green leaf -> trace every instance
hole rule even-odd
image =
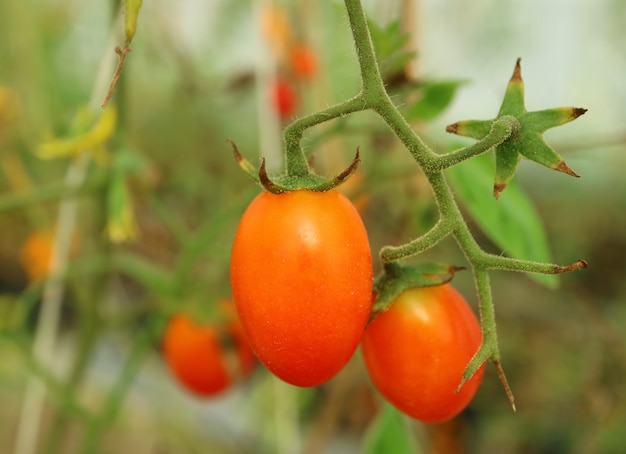
[[[410,429],[407,424],[404,416],[390,404],[385,404],[382,410],[370,426],[365,434],[363,452],[365,454],[419,454],[421,451]]]
[[[494,170],[494,162],[490,155],[481,155],[448,169],[448,176],[457,196],[462,204],[469,212],[481,229],[498,247],[502,248],[505,254],[512,257],[548,263],[552,263],[548,242],[543,224],[532,202],[513,180],[507,187],[507,192],[498,200],[486,196],[490,191]],[[550,288],[557,288],[559,281],[557,275],[531,274],[529,276]]]
[[[120,253],[113,256],[109,265],[116,271],[131,277],[143,285],[152,292],[159,295],[173,296],[176,289],[171,276],[171,272],[138,255],[127,253]]]
[[[448,81],[431,81],[420,84],[418,90],[421,96],[413,105],[408,108],[407,117],[410,120],[420,120],[427,121],[433,119],[444,111],[451,103],[457,90],[464,82],[457,80],[450,80]]]

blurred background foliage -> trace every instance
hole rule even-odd
[[[259,367],[252,378],[215,399],[201,400],[180,389],[160,358],[160,337],[167,315],[184,310],[209,319],[217,301],[229,297],[228,268],[230,246],[240,213],[258,190],[237,167],[226,139],[231,137],[249,160],[263,154],[273,169],[280,167],[280,124],[354,95],[359,87],[359,75],[343,5],[335,1],[146,1],[141,11],[138,30],[113,100],[120,118],[102,160],[96,154],[77,193],[79,202],[58,336],[50,362],[40,363],[30,352],[43,294],[46,266],[70,158],[43,160],[35,152],[43,141],[67,135],[76,113],[91,101],[103,61],[124,38],[108,39],[121,6],[113,0],[0,2],[0,410],[0,447],[11,453],[18,433],[26,377],[33,373],[46,382],[48,391],[39,440],[43,452],[229,453],[378,452],[622,453],[626,410],[624,379],[626,371],[626,202],[626,131],[622,120],[626,115],[626,4],[619,0],[584,1],[448,0],[366,1],[379,51],[389,57],[385,68],[388,87],[427,142],[442,152],[460,140],[444,134],[445,125],[465,118],[494,118],[516,57],[522,56],[528,110],[569,104],[590,109],[575,123],[546,134],[546,138],[582,178],[576,180],[523,162],[516,178],[543,219],[554,262],[566,264],[584,257],[590,268],[560,277],[560,289],[549,289],[525,276],[497,272],[492,279],[504,367],[517,400],[518,413],[512,413],[493,368],[488,368],[482,388],[466,413],[448,424],[429,427],[403,419],[407,431],[397,428],[398,415],[384,406],[366,378],[359,354],[335,379],[316,389],[297,389],[276,380]],[[428,187],[407,153],[372,114],[360,113],[307,132],[304,143],[320,173],[331,175],[346,166],[358,145],[363,161],[358,174],[344,187],[364,216],[374,253],[384,244],[399,244],[424,232],[437,218]],[[117,191],[136,223],[137,238],[116,244],[106,235],[111,193]],[[308,74],[295,71],[287,54],[295,42],[308,44],[316,63]],[[447,241],[418,259],[464,264],[464,257]],[[280,110],[272,90],[277,76],[290,82],[290,109]],[[475,304],[470,273],[458,273],[454,284]],[[486,249],[507,254],[470,219],[471,228]]]

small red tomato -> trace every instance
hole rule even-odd
[[[202,324],[195,323],[189,316],[181,313],[174,316],[170,319],[166,328],[163,340],[163,353],[167,363],[172,372],[186,389],[199,396],[212,396],[218,394],[228,388],[234,381],[247,375],[251,372],[254,366],[254,356],[244,337],[239,321],[229,321],[223,325],[206,323]]]
[[[482,380],[484,365],[466,382],[459,392],[455,393],[465,368],[480,346],[482,338],[479,322],[464,298],[451,286],[447,284],[434,287],[413,288],[405,291],[395,299],[389,309],[378,316],[367,328],[362,341],[362,352],[367,370],[374,384],[383,396],[399,409],[413,418],[426,422],[442,422],[455,416],[467,406],[474,396]]]
[[[291,83],[286,78],[278,77],[273,83],[271,87],[271,94],[273,103],[281,119],[285,119],[293,115],[297,107],[298,101],[296,92]]]
[[[291,59],[291,68],[296,76],[303,79],[309,79],[315,75],[317,68],[317,59],[314,51],[308,44],[296,44],[291,49],[290,57]]]
[[[357,211],[347,198],[335,190],[324,192],[298,190],[278,195],[264,191],[253,200],[243,215],[235,236],[231,257],[231,284],[235,305],[251,347],[261,362],[274,374],[290,384],[304,387],[315,386],[325,382],[339,372],[352,356],[358,345],[371,311],[372,259],[366,230]]]

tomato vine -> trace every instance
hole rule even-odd
[[[492,254],[483,250],[470,231],[446,178],[445,170],[466,160],[495,149],[497,165],[494,195],[498,196],[512,176],[521,155],[559,171],[577,176],[551,148],[546,145],[540,135],[547,129],[571,121],[587,111],[579,108],[559,108],[527,113],[524,105],[520,63],[518,59],[499,114],[495,120],[458,122],[448,127],[447,131],[479,139],[476,143],[445,154],[439,154],[427,145],[411,126],[390,98],[380,71],[365,12],[360,0],[344,0],[351,28],[361,75],[361,90],[354,97],[297,120],[284,129],[285,171],[278,184],[267,178],[263,164],[256,178],[253,167],[236,152],[241,166],[268,190],[273,193],[303,187],[313,190],[327,190],[340,183],[356,165],[359,155],[342,176],[328,182],[312,174],[301,143],[305,131],[319,124],[357,112],[371,110],[381,118],[409,152],[424,174],[432,190],[439,212],[439,220],[431,229],[421,236],[403,245],[387,245],[380,250],[379,257],[383,265],[383,275],[378,277],[378,299],[373,309],[375,314],[385,310],[402,289],[415,284],[400,281],[406,276],[398,272],[399,261],[418,254],[434,246],[447,237],[453,237],[469,263],[473,274],[478,297],[483,342],[466,368],[458,390],[488,359],[495,365],[511,405],[515,409],[514,398],[502,369],[489,274],[491,270],[504,270],[530,273],[557,274],[588,267],[584,259],[565,266]],[[533,146],[539,146],[537,153],[524,151]]]

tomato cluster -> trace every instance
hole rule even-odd
[[[456,393],[465,368],[480,346],[482,339],[480,326],[472,310],[460,294],[449,285],[413,288],[404,291],[392,302],[391,306],[368,325],[372,306],[372,259],[366,230],[357,211],[347,198],[335,190],[324,192],[296,190],[279,194],[264,191],[253,200],[244,213],[236,232],[231,257],[231,285],[234,301],[246,336],[256,356],[276,376],[293,385],[307,387],[319,385],[334,377],[350,359],[360,343],[369,375],[382,395],[406,414],[425,422],[439,422],[451,418],[464,409],[475,395],[483,374],[483,367]]]

